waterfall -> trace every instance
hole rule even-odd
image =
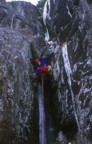
[[[71,95],[72,99],[72,103],[74,112],[75,119],[78,127],[79,132],[80,130],[80,126],[78,121],[78,117],[76,112],[75,105],[74,94],[72,90],[71,78],[71,74],[72,74],[71,68],[68,56],[67,46],[67,42],[66,44],[65,42],[62,48],[62,55],[63,57],[65,70],[68,78],[68,83]]]
[[[44,106],[43,102],[44,104],[44,100],[42,96],[42,88],[40,84],[38,84],[38,96],[39,110],[39,144],[45,144],[46,143],[45,140],[46,142],[45,133],[45,117]]]
[[[46,31],[44,35],[45,35],[45,41],[49,41],[49,37],[50,38],[47,26],[46,21],[47,19],[51,19],[50,16],[50,15],[47,9],[48,5],[48,1],[46,1],[44,6],[43,13],[43,20],[44,24],[46,27]],[[49,9],[50,7],[50,1],[49,3]]]

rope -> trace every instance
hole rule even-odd
[[[42,76],[42,144],[46,143],[45,142],[45,132],[44,119],[44,73]]]

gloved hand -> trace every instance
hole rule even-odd
[[[48,72],[51,71],[52,71],[52,67],[50,65],[46,66],[48,67]]]

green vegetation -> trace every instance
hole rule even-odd
[[[44,3],[45,5],[46,0],[39,0],[37,6],[41,14],[43,13]]]

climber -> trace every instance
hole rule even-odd
[[[31,74],[33,81],[33,85],[37,86],[35,85],[37,85],[37,81],[42,80],[40,79],[42,75],[48,76],[49,75],[47,74],[52,75],[52,68],[50,64],[52,63],[50,62],[54,62],[55,64],[55,58],[54,53],[52,53],[46,56],[41,56],[41,58],[36,58],[35,60],[31,59],[30,59],[34,67],[35,71],[35,73]]]
[[[40,66],[45,66],[50,65],[51,61],[55,62],[55,56],[53,55],[55,55],[53,51],[52,53],[46,56],[41,56],[41,58],[36,58],[35,60],[35,64],[39,65]]]
[[[50,62],[48,57],[43,57],[45,58],[39,59],[40,58],[35,59],[36,69],[36,75],[38,76],[42,76],[42,74],[46,74],[45,75],[49,74],[52,70],[51,66],[48,64]]]

